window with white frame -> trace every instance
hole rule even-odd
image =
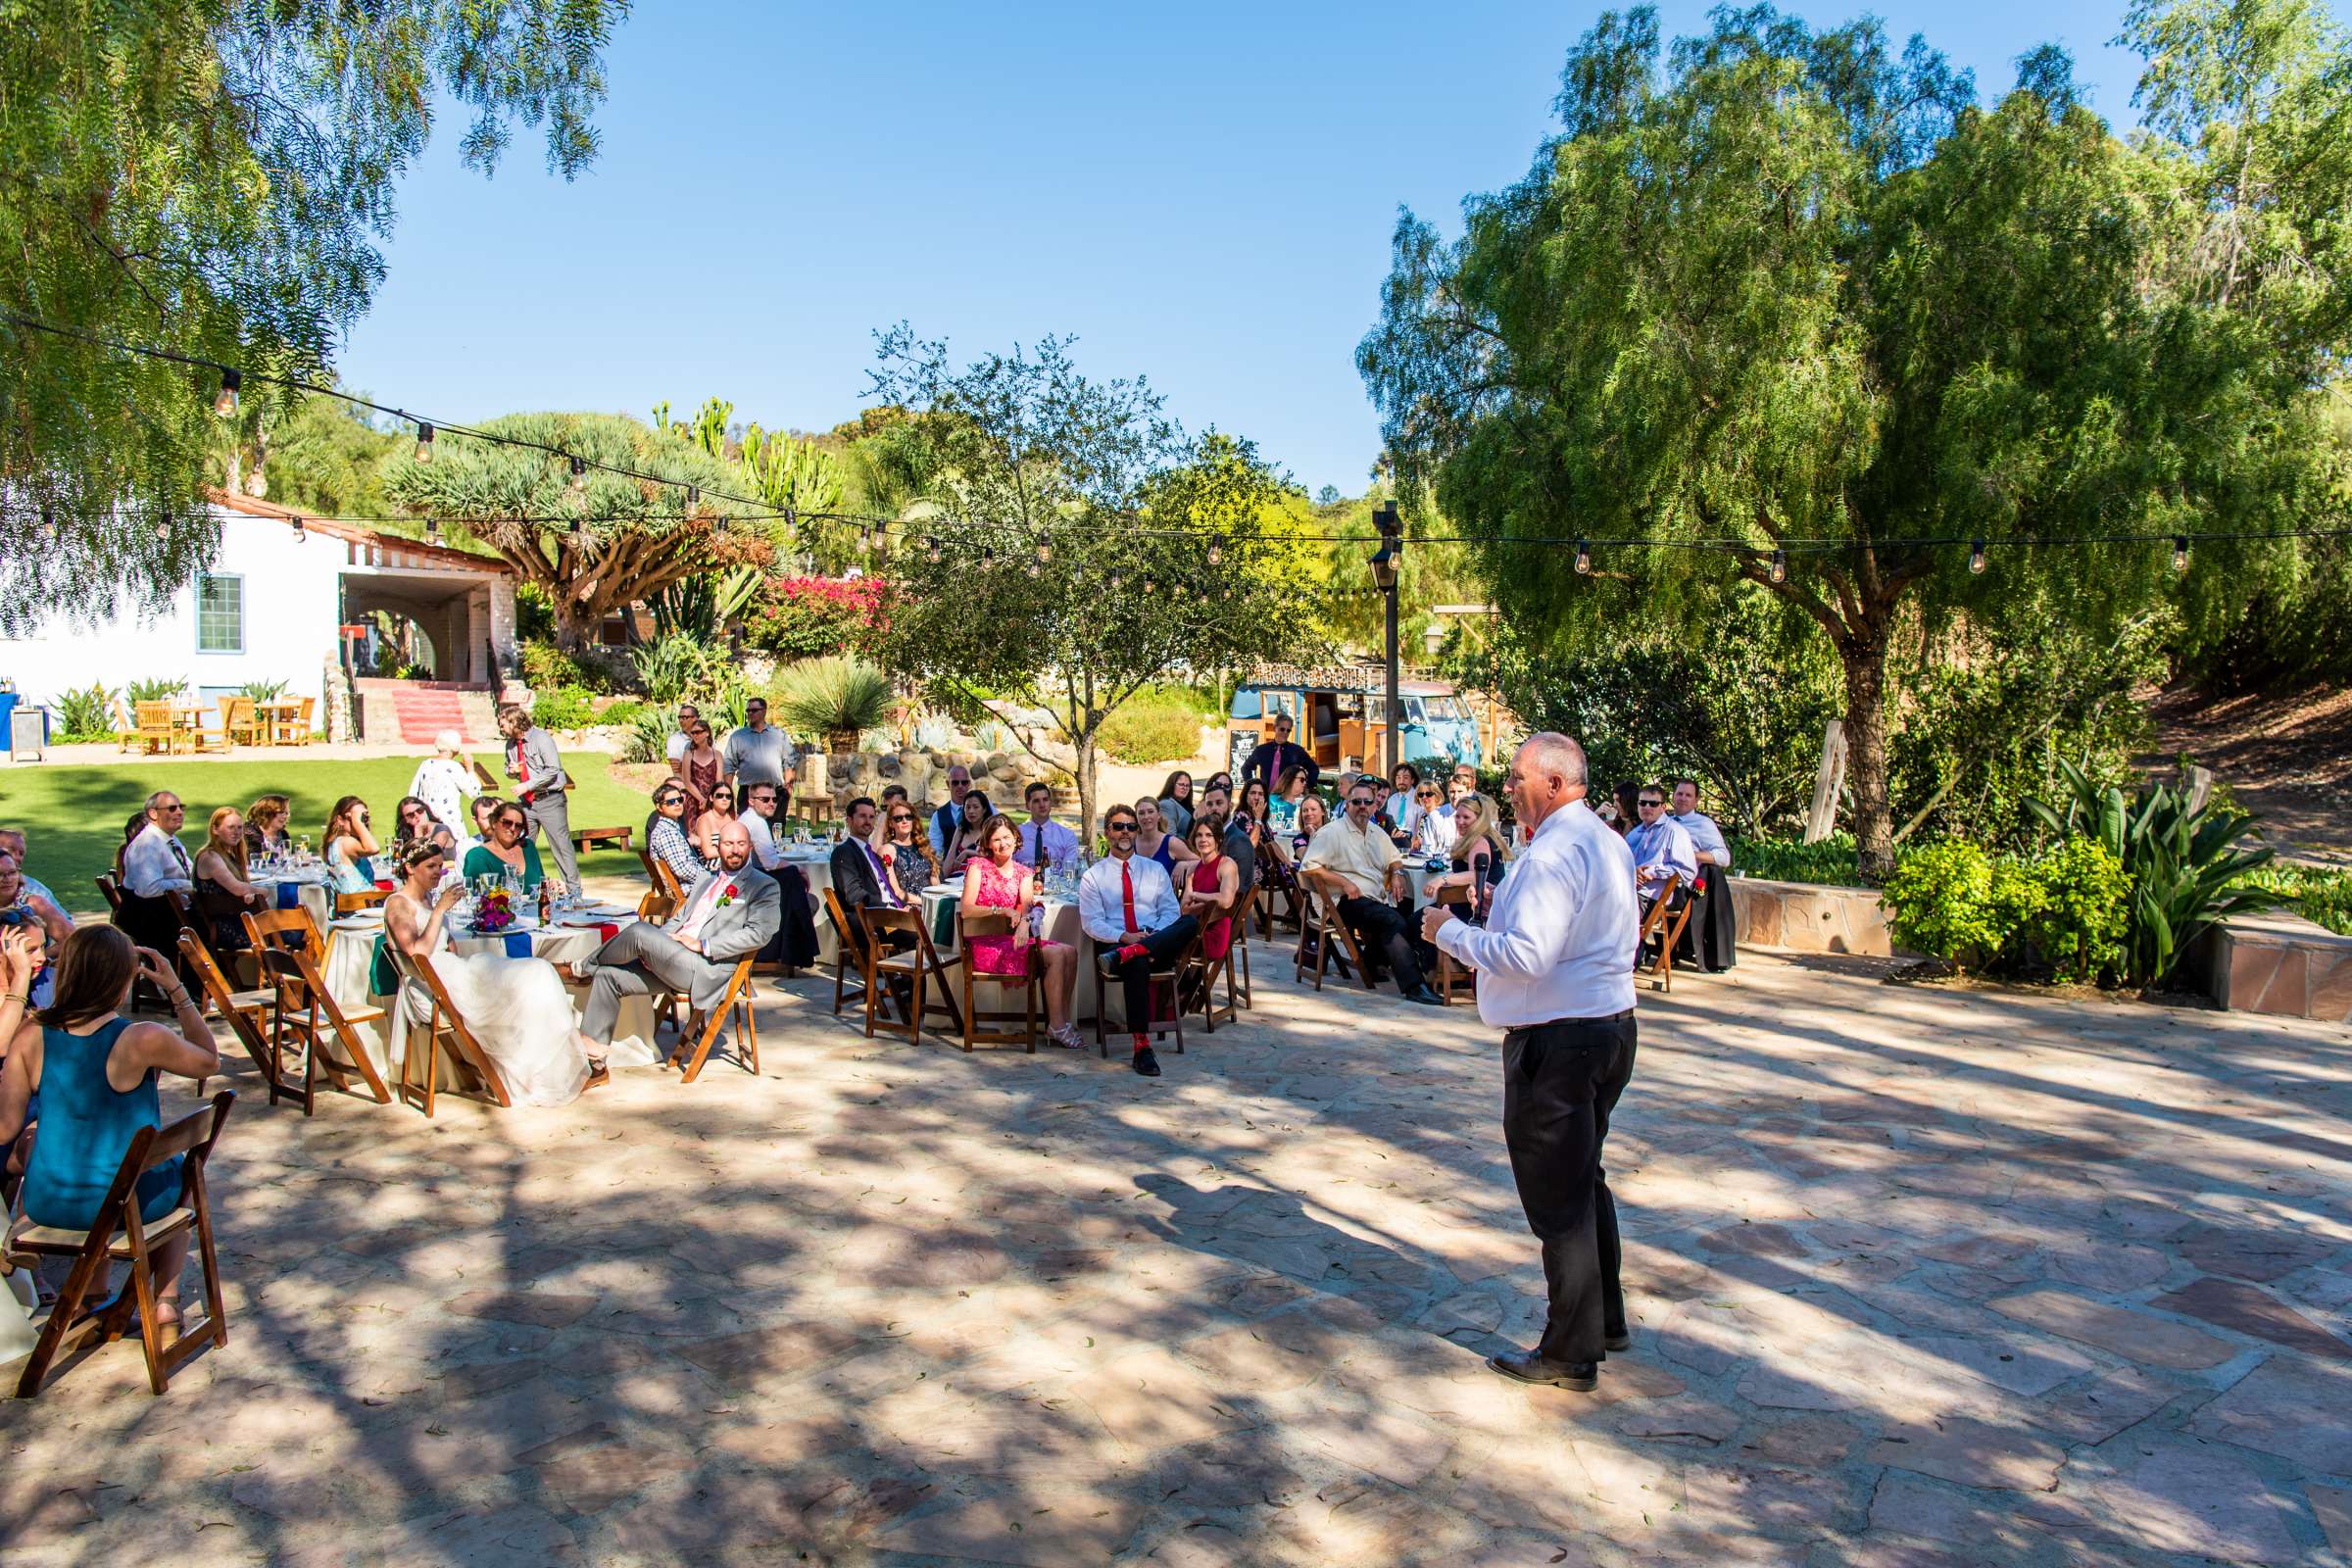
[[[242,577],[235,575],[201,574],[197,581],[197,652],[202,653],[236,654],[244,651],[243,625]]]

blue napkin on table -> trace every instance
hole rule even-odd
[[[280,910],[288,910],[300,907],[300,884],[290,880],[282,880],[276,883],[276,907]]]
[[[532,942],[528,931],[510,931],[502,934],[506,956],[513,957],[529,957],[533,956]]]

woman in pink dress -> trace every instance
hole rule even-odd
[[[1005,975],[1042,974],[1052,1043],[1075,1050],[1082,1045],[1069,1018],[1075,983],[1075,954],[1069,945],[1033,936],[1032,914],[1042,907],[1042,889],[1035,873],[1012,858],[1020,846],[1019,828],[1011,817],[997,813],[979,831],[980,850],[966,864],[960,905],[963,911],[1003,910],[1014,916],[1012,933],[970,937],[967,957],[975,973]]]
[[[1188,885],[1179,897],[1182,912],[1196,916],[1200,926],[1200,957],[1211,962],[1225,957],[1232,940],[1232,912],[1239,896],[1239,868],[1231,858],[1222,854],[1218,824],[1210,817],[1196,818],[1191,835],[1191,846],[1199,858],[1190,867]]]

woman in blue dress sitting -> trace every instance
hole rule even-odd
[[[23,1009],[38,955],[10,932],[0,939],[0,1034],[9,1046],[0,1072],[0,1145],[24,1132],[38,1095],[38,1116],[24,1169],[20,1207],[32,1224],[79,1231],[91,1227],[137,1132],[162,1125],[158,1073],[169,1072],[193,1079],[219,1074],[221,1065],[209,1029],[172,962],[110,925],[91,925],[76,929],[61,948],[51,1004],[28,1019]],[[169,1330],[179,1321],[175,1295],[191,1233],[184,1227],[154,1250],[158,1327]],[[140,1176],[136,1192],[143,1219],[157,1220],[174,1208],[182,1192],[181,1161],[176,1158]],[[169,998],[175,1027],[122,1017],[133,982],[143,978]]]

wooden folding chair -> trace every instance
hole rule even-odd
[[[195,971],[206,996],[225,1020],[258,1069],[268,1072],[266,1034],[274,993],[269,988],[234,991],[209,949],[190,931],[182,930],[177,943],[183,962]],[[200,1078],[196,1085],[201,1096],[206,1079]]]
[[[1295,957],[1295,979],[1311,979],[1315,990],[1319,992],[1327,965],[1335,965],[1341,977],[1349,976],[1351,963],[1353,975],[1368,992],[1376,988],[1353,933],[1339,913],[1339,902],[1311,888],[1302,880],[1299,887],[1304,909],[1299,945]],[[1334,942],[1345,952],[1334,952]],[[1308,974],[1311,951],[1312,975]]]
[[[886,998],[895,998],[897,987],[887,983],[911,977],[910,1002],[904,1018],[880,1023],[882,1030],[918,1042],[928,995],[933,995],[956,1031],[963,1029],[948,968],[962,961],[961,954],[953,961],[941,960],[918,908],[867,906],[858,911],[863,934],[863,978],[866,1008],[865,1032],[868,1039],[875,1037],[879,1006]],[[914,946],[903,951],[888,951],[885,933],[904,930],[913,933]],[[930,982],[937,980],[937,993],[930,992]]]
[[[756,996],[751,973],[756,955],[740,958],[717,1004],[706,1013],[695,1007],[687,992],[665,992],[659,1001],[669,1013],[677,1041],[667,1058],[668,1064],[684,1067],[681,1083],[695,1082],[732,1014],[741,1035],[734,1054],[746,1070],[758,1076],[760,1065],[753,1003]],[[678,1024],[676,1008],[682,1002],[687,1008],[686,1022]]]
[[[1122,1033],[1142,1033],[1154,1040],[1163,1034],[1173,1032],[1177,1053],[1185,1052],[1182,1023],[1184,1014],[1178,983],[1198,953],[1199,935],[1162,964],[1155,964],[1151,973],[1152,993],[1156,1000],[1159,986],[1167,985],[1171,1016],[1161,1019],[1154,1004],[1153,1017],[1139,1029],[1132,1018],[1124,1020]],[[1106,954],[1089,934],[1082,959],[1093,964],[1098,980],[1098,1001],[1094,1021],[1099,1054],[1107,1059],[1105,1026],[1112,987],[1123,989],[1124,982],[1104,960],[1115,957],[1115,948]]]
[[[502,1108],[513,1103],[496,1064],[474,1036],[429,961],[418,962],[386,937],[386,950],[403,983],[399,1023],[407,1032],[397,1088],[402,1102],[420,1108],[429,1119],[434,1115],[440,1065],[445,1060],[461,1065],[472,1074],[482,1087],[484,1098]],[[413,1016],[420,993],[426,1004],[426,1016],[420,1020]],[[416,1038],[420,1029],[425,1034],[421,1052]]]
[[[1201,950],[1203,943],[1196,942],[1190,953],[1178,993],[1180,1007],[1186,995],[1194,996],[1207,1031],[1212,1034],[1219,1016],[1230,1021],[1238,1017],[1239,998],[1236,963],[1238,954],[1246,952],[1248,894],[1237,905],[1229,928],[1230,938],[1227,951],[1221,957],[1210,958]],[[1220,973],[1226,982],[1226,1000],[1221,1006],[1215,1002],[1214,989]]]
[[[863,948],[856,932],[861,932],[862,927],[854,927],[834,889],[828,884],[823,890],[825,911],[837,937],[832,1012],[838,1017],[846,1003],[862,1002],[867,994],[863,980],[865,968]],[[859,978],[857,988],[853,991],[849,988],[849,976],[854,965]]]
[[[1458,962],[1441,947],[1434,973],[1431,978],[1433,988],[1449,1006],[1457,995],[1467,995],[1474,1000],[1476,993],[1476,971]],[[1433,903],[1465,912],[1473,906],[1473,892],[1467,888],[1450,887],[1440,891]],[[1466,912],[1459,916],[1466,919]]]
[[[390,895],[388,889],[370,888],[363,891],[350,893],[334,893],[332,910],[334,918],[341,918],[378,906],[385,903]]]
[[[1256,911],[1262,936],[1271,943],[1279,922],[1301,928],[1304,922],[1300,911],[1301,896],[1296,872],[1292,864],[1269,857],[1259,862],[1259,878],[1252,886],[1252,894],[1263,895],[1256,900]],[[1276,899],[1282,900],[1282,907],[1277,907]]]
[[[1016,927],[1013,914],[1005,909],[965,910],[957,906],[957,930],[961,950],[962,1046],[967,1054],[979,1044],[1023,1044],[1028,1054],[1035,1054],[1042,978],[1031,963],[1018,974],[1002,974],[979,970],[970,960],[972,938],[1011,935]],[[1018,1013],[1002,1006],[984,1012],[979,1007],[974,986],[984,984],[997,986],[1001,994],[1017,988],[1021,994],[1023,1008]],[[1007,1024],[1017,1018],[1023,1025],[1017,1033],[1008,1028],[983,1029],[981,1023]]]
[[[658,894],[667,897],[673,909],[684,902],[685,890],[673,870],[663,861],[657,858],[647,850],[638,850],[637,854],[646,871],[650,897]]]
[[[1250,918],[1257,906],[1261,884],[1254,883],[1244,893],[1237,907],[1233,944],[1229,955],[1238,961],[1239,989],[1239,1005],[1245,1009],[1253,1007],[1253,991],[1249,945]]]
[[[123,907],[119,876],[114,873],[100,873],[94,879],[95,884],[105,900],[110,911],[118,912]]]
[[[316,1076],[322,1065],[336,1090],[349,1092],[351,1079],[329,1044],[337,1045],[378,1103],[390,1103],[393,1098],[352,1026],[384,1018],[383,1009],[370,1005],[343,1006],[331,994],[321,975],[322,955],[317,930],[304,909],[246,914],[262,981],[274,992],[265,1073],[272,1106],[282,1098],[300,1099],[306,1117],[315,1113]],[[287,1079],[283,1054],[290,1037],[301,1042],[303,1060],[299,1085]]]
[[[1680,873],[1673,873],[1646,911],[1641,929],[1640,944],[1643,952],[1653,937],[1659,939],[1657,957],[1647,965],[1652,988],[1671,994],[1673,952],[1689,919],[1693,901],[1685,892]],[[1638,973],[1643,966],[1638,956],[1636,967]]]
[[[210,1105],[167,1127],[143,1128],[134,1136],[91,1228],[85,1233],[19,1222],[7,1237],[6,1251],[18,1258],[70,1257],[74,1261],[16,1388],[19,1399],[36,1397],[54,1363],[94,1338],[109,1344],[124,1335],[135,1309],[152,1394],[165,1394],[172,1370],[207,1347],[227,1344],[225,1310],[203,1171],[235,1095],[225,1090],[213,1096]],[[177,1339],[167,1348],[157,1320],[158,1297],[153,1254],[156,1246],[192,1226],[204,1278],[203,1316],[180,1324]],[[182,1186],[176,1206],[154,1222],[142,1219],[136,1186],[139,1176],[182,1155]],[[130,1274],[122,1292],[111,1301],[83,1312],[82,1299],[103,1288],[110,1261],[127,1261]]]

